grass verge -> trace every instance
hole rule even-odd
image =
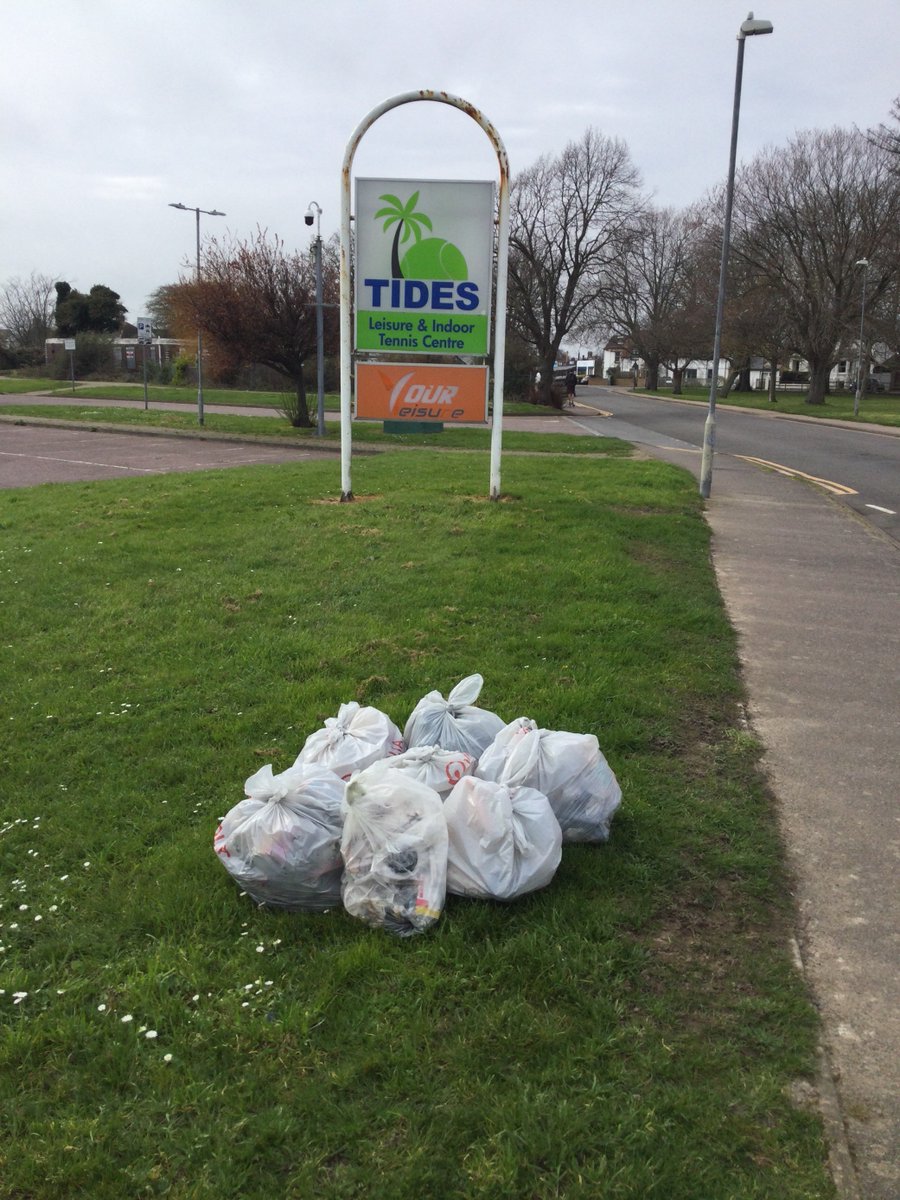
[[[109,425],[190,432],[203,436],[220,434],[272,438],[311,446],[338,448],[340,444],[340,421],[327,421],[325,439],[318,439],[315,429],[294,428],[282,418],[274,416],[249,416],[205,411],[202,435],[194,412],[112,407],[100,408],[83,405],[10,404],[0,407],[0,416],[76,421],[94,426]],[[490,446],[490,428],[463,428],[446,425],[440,433],[384,434],[382,422],[354,422],[353,444],[392,446],[429,446],[443,449],[484,450]],[[545,434],[505,430],[503,434],[504,450],[552,453],[596,454],[629,457],[633,452],[630,445],[618,439],[553,433]]]
[[[816,1020],[787,953],[791,903],[769,796],[757,770],[757,746],[740,725],[737,650],[710,569],[708,535],[692,479],[665,464],[567,456],[510,456],[504,467],[505,500],[486,504],[483,460],[415,451],[362,458],[354,467],[355,504],[334,504],[334,462],[7,491],[0,494],[5,748],[0,830],[0,1197],[48,1200],[166,1195],[184,1200],[263,1197],[628,1200],[794,1200],[831,1197],[818,1118],[791,1103],[790,1083],[813,1070]],[[478,669],[487,679],[482,702],[508,719],[527,713],[548,727],[597,733],[625,794],[607,846],[569,846],[551,887],[511,906],[453,899],[430,934],[401,943],[336,911],[318,916],[264,912],[240,897],[211,851],[216,819],[241,797],[243,780],[265,762],[289,766],[306,736],[350,698],[385,709],[401,726],[419,696]]]
[[[743,393],[731,393],[726,397],[718,396],[718,404],[820,418],[828,418],[893,426],[900,426],[900,396],[892,395],[868,394],[861,398],[859,415],[854,417],[854,396],[852,392],[836,393],[827,396],[823,405],[811,405],[806,403],[803,393],[778,391],[776,404],[771,403],[766,393],[759,392]],[[708,389],[684,389],[682,399],[708,403]],[[640,395],[671,397],[671,389],[654,392],[638,389]]]
[[[134,401],[143,400],[143,388],[140,384],[106,383],[101,381],[77,382],[74,392],[70,381],[36,378],[29,379],[0,374],[0,394],[23,394],[33,392],[46,392],[59,395],[68,394],[74,398]],[[204,404],[281,409],[286,400],[285,393],[210,387],[204,387]],[[183,387],[149,385],[148,390],[148,402],[153,404],[172,403],[193,407],[197,404],[197,386]],[[523,401],[507,400],[504,404],[504,411],[511,414],[524,415],[540,414],[549,411]],[[325,392],[324,403],[326,411],[339,412],[339,394]],[[316,395],[309,392],[307,397],[310,413],[315,413]]]

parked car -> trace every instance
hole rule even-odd
[[[886,391],[885,385],[875,376],[870,375],[867,379],[865,387],[867,392],[878,393],[882,393]]]

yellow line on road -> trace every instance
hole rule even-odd
[[[856,490],[846,485],[814,476],[791,467],[752,456],[735,455],[735,457],[751,463],[769,468],[785,476],[799,478],[814,483],[836,495],[848,496],[858,494]]]

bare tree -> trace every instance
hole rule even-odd
[[[700,219],[694,210],[680,212],[670,208],[649,208],[636,215],[623,239],[619,253],[608,267],[608,287],[604,294],[604,309],[615,333],[626,339],[645,364],[648,388],[654,391],[658,387],[660,365],[671,363],[678,379],[683,368],[681,361],[697,356],[699,347],[709,343],[709,337],[703,338],[700,316],[702,304],[695,267],[695,252]]]
[[[0,294],[0,328],[6,329],[10,346],[14,348],[39,350],[43,351],[45,341],[54,328],[55,278],[33,272],[27,279],[13,278],[8,281]]]
[[[285,410],[292,424],[300,428],[312,426],[306,395],[305,366],[316,350],[315,268],[313,252],[287,254],[282,240],[259,229],[251,239],[208,240],[201,255],[200,281],[182,279],[177,287],[169,289],[166,299],[181,337],[201,326],[209,352],[221,367],[234,369],[243,364],[263,364],[292,380],[296,398]],[[337,322],[334,307],[338,290],[338,260],[334,238],[323,246],[323,289],[325,304],[325,338],[334,346]]]
[[[876,129],[870,131],[868,135],[869,139],[886,152],[892,156],[893,162],[892,170],[896,173],[900,173],[900,96],[896,96],[892,103],[890,117],[893,123],[893,127],[882,122]]]
[[[576,334],[596,322],[597,302],[605,287],[608,268],[617,255],[623,236],[639,205],[639,176],[625,143],[589,128],[579,141],[569,143],[558,157],[544,156],[514,179],[511,190],[509,289],[509,314],[511,327],[525,343],[532,347],[541,366],[540,398],[543,403],[552,403],[552,371],[561,345],[567,335]]]
[[[823,404],[830,370],[841,354],[842,346],[851,335],[860,307],[861,271],[856,264],[863,259],[869,262],[868,284],[870,301],[876,305],[900,267],[900,187],[888,153],[860,132],[837,129],[797,134],[785,147],[764,152],[740,172],[736,185],[734,215],[734,251],[778,297],[787,342],[810,363],[808,404]]]

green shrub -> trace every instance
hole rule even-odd
[[[180,354],[173,359],[171,366],[171,372],[170,381],[173,386],[186,386],[191,380],[194,369],[194,361],[188,356],[184,354]]]

